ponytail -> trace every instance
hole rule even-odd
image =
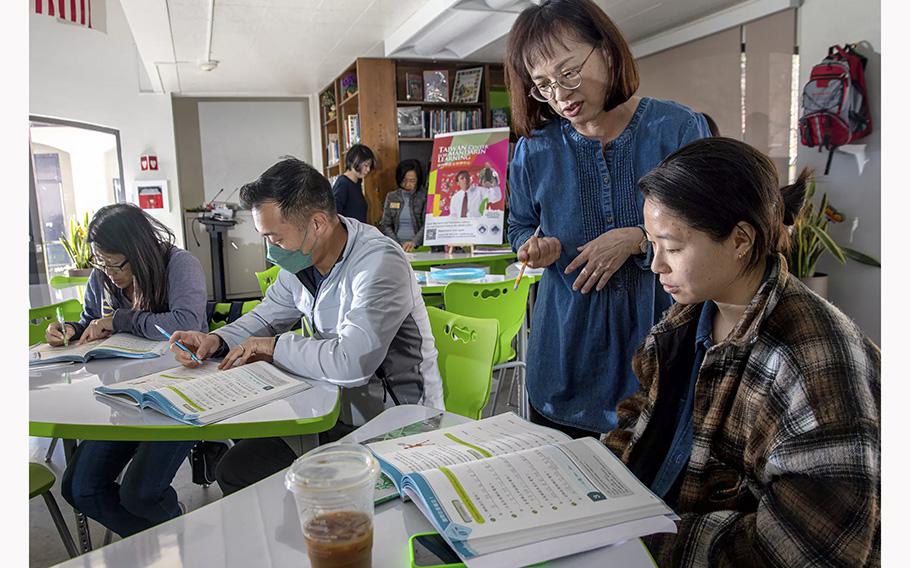
[[[794,183],[781,188],[784,209],[783,218],[783,222],[785,226],[793,226],[804,204],[808,184],[814,178],[814,171],[807,167],[803,169]]]

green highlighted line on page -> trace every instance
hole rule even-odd
[[[185,377],[179,376],[162,373],[158,375],[161,376],[159,377],[175,380],[184,381],[190,380],[193,378],[191,377]]]
[[[478,446],[473,445],[458,438],[450,433],[446,433],[445,436],[446,437],[461,445],[465,446],[474,450],[481,454],[484,457],[488,458],[494,456],[490,452]]]
[[[448,467],[438,467],[439,471],[444,474],[452,485],[456,493],[462,500],[475,522],[482,524],[486,521],[480,514],[461,484]]]
[[[171,390],[181,397],[185,402],[195,409],[201,412],[205,411],[205,409],[201,407],[196,404],[189,398],[177,388],[172,386],[167,386],[167,388]]]

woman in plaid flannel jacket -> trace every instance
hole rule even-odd
[[[689,460],[670,470],[674,485],[662,495],[680,516],[677,535],[655,535],[645,540],[660,566],[710,567],[880,566],[880,351],[848,317],[789,275],[783,255],[789,239],[785,224],[791,224],[803,200],[807,172],[792,186],[779,190],[774,165],[755,149],[733,139],[713,138],[695,141],[671,155],[638,183],[645,196],[645,225],[656,254],[652,267],[676,303],[648,335],[632,362],[641,389],[619,405],[619,427],[601,438],[648,485],[666,477],[668,451],[683,447]],[[700,365],[696,338],[700,329],[708,331]],[[669,439],[685,441],[666,450]],[[688,391],[691,405],[682,405]]]

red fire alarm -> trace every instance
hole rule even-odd
[[[149,170],[158,170],[158,167],[157,156],[151,155],[149,157],[148,155],[149,165]]]

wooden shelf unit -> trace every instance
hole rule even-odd
[[[505,91],[504,72],[501,64],[458,61],[400,60],[373,58],[359,58],[320,92],[322,135],[323,174],[330,178],[343,174],[344,155],[349,147],[345,136],[347,115],[359,114],[360,120],[361,143],[369,146],[377,157],[376,172],[364,179],[364,192],[368,205],[368,221],[375,224],[381,217],[385,195],[396,188],[394,173],[399,161],[405,159],[416,159],[423,165],[425,178],[429,174],[433,138],[399,138],[397,128],[397,107],[418,106],[430,110],[481,110],[481,128],[489,128],[492,123],[491,105],[502,104]],[[426,102],[419,100],[407,100],[406,77],[408,73],[420,75],[423,82],[423,71],[436,70],[448,70],[448,96],[452,95],[456,70],[484,67],[478,103]],[[357,76],[357,92],[341,101],[341,79],[352,72]],[[331,135],[337,136],[341,165],[328,166],[327,144]],[[335,98],[336,117],[332,120],[327,113],[328,109],[321,104],[322,94],[330,90]]]

